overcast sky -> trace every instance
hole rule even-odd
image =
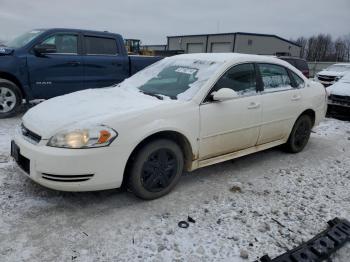
[[[36,28],[60,27],[79,28],[99,30],[106,30],[122,34],[126,38],[140,38],[144,44],[166,44],[166,36],[171,35],[234,32],[243,32],[276,34],[287,39],[310,35],[322,32],[329,33],[334,37],[350,34],[350,0],[209,0],[134,0],[130,1],[104,0],[0,0],[0,39],[8,40],[23,32]]]

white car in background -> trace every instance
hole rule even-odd
[[[330,111],[339,111],[339,109],[343,111],[348,113],[349,116],[350,114],[350,72],[347,73],[347,74],[343,76],[340,80],[331,86],[327,88],[327,91],[329,95],[328,99],[328,103]]]
[[[350,72],[350,63],[338,63],[332,65],[316,74],[315,79],[315,81],[317,81],[321,83],[326,87],[327,87],[335,83],[339,80],[348,72]]]
[[[175,186],[184,170],[189,171],[284,144],[289,151],[295,153],[300,152],[307,144],[312,127],[320,122],[324,118],[326,111],[326,95],[324,87],[320,84],[306,79],[302,73],[286,62],[272,57],[227,53],[229,54],[187,54],[166,58],[141,71],[117,86],[109,88],[82,91],[48,100],[32,108],[24,115],[22,126],[12,143],[12,155],[29,178],[46,187],[67,191],[86,191],[118,188],[124,182],[133,193],[142,199],[153,199],[166,194]]]

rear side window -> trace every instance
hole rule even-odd
[[[270,64],[260,64],[258,65],[262,79],[264,85],[264,89],[267,90],[285,89],[292,88],[291,81],[288,74],[287,70],[283,67],[278,65]]]
[[[232,89],[242,95],[252,92],[256,92],[256,78],[255,69],[253,64],[240,64],[242,65],[237,65],[228,70],[218,81],[214,87],[215,91],[216,91],[222,88],[228,88]]]
[[[109,38],[95,37],[89,36],[85,36],[84,39],[86,54],[95,55],[116,55],[118,52],[116,41],[115,39]]]

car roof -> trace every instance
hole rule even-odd
[[[244,61],[261,62],[282,63],[284,64],[285,62],[281,60],[276,57],[270,56],[257,55],[238,53],[195,53],[191,54],[182,54],[170,57],[170,59],[191,59],[195,60],[195,59],[226,63],[227,62],[239,62]]]
[[[346,66],[350,66],[350,63],[336,63],[332,65]]]
[[[307,61],[305,59],[297,57],[285,56],[277,56],[277,58],[282,59],[298,60]]]
[[[40,30],[52,32],[58,32],[62,31],[67,32],[80,32],[89,34],[101,34],[114,36],[121,37],[123,37],[119,34],[106,31],[87,30],[85,29],[67,28],[66,28],[38,28],[33,30]]]

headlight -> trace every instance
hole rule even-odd
[[[342,76],[338,76],[335,78],[335,82],[336,82],[342,78]]]
[[[117,137],[118,133],[111,128],[104,126],[97,126],[93,127],[83,128],[78,128],[67,130],[61,131],[52,137],[47,144],[47,146],[65,148],[72,148],[76,149],[81,148],[93,148],[107,146],[111,144],[113,140]]]

